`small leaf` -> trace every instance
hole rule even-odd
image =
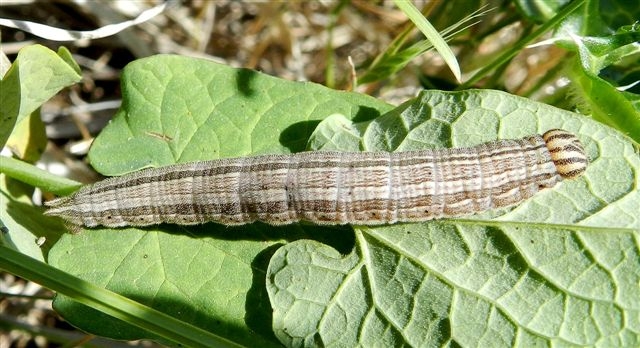
[[[614,127],[623,132],[632,138],[637,142],[640,142],[640,106],[637,102],[640,96],[629,93],[625,93],[617,89],[607,81],[592,73],[580,68],[576,61],[569,71],[574,84],[572,85],[573,97],[580,98],[583,111],[590,114],[596,120],[602,123]]]
[[[32,45],[21,49],[16,60],[0,82],[0,123],[0,145],[3,146],[11,133],[15,124],[34,111],[63,88],[79,81],[81,77],[77,65],[68,59],[68,53],[67,49],[61,49],[58,54],[40,45]]]
[[[16,157],[30,163],[34,163],[39,159],[47,144],[48,139],[46,135],[44,123],[43,123],[39,112],[34,112],[17,122],[6,144],[6,145]]]
[[[611,126],[626,134],[637,142],[640,142],[640,108],[638,104],[638,93],[632,93],[633,89],[623,92],[629,85],[637,84],[638,79],[633,77],[637,68],[637,62],[640,55],[640,47],[637,43],[640,39],[640,30],[634,22],[640,12],[640,7],[637,2],[609,1],[605,2],[591,1],[583,9],[582,13],[573,15],[560,26],[553,40],[563,47],[576,52],[575,57],[566,60],[566,68],[572,81],[570,85],[571,93],[582,113],[591,115],[594,119]]]
[[[324,119],[312,134],[308,142],[307,148],[310,150],[335,151],[337,150],[356,151],[360,150],[361,136],[363,129],[359,129],[358,124],[355,124],[345,116],[340,114],[334,114]],[[362,124],[366,125],[367,121]]]

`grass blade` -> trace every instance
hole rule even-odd
[[[190,347],[236,347],[235,343],[179,320],[120,295],[83,280],[4,246],[0,245],[0,269],[34,282],[71,298],[78,302],[148,331],[173,342]]]
[[[445,40],[415,6],[410,1],[394,0],[394,2],[409,18],[433,45],[435,49],[439,52],[443,59],[449,67],[458,81],[461,81],[461,75],[460,68],[454,54],[449,47]]]

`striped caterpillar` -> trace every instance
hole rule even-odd
[[[119,227],[169,223],[190,225],[214,221],[228,225],[240,225],[258,220],[274,225],[288,224],[302,220],[320,224],[341,224],[374,225],[424,221],[437,218],[461,216],[516,204],[532,196],[541,189],[551,187],[564,178],[576,178],[585,171],[588,161],[581,143],[573,134],[555,128],[541,135],[533,135],[521,139],[495,141],[473,147],[414,151],[392,153],[386,152],[306,152],[288,155],[268,155],[187,163],[143,170],[119,177],[114,177],[83,187],[74,194],[48,202],[48,215],[59,216],[75,225]]]

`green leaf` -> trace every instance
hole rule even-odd
[[[634,25],[640,13],[640,6],[637,2],[622,0],[588,0],[580,14],[576,14],[567,20],[559,31],[560,34],[566,34],[566,32],[573,32],[577,35],[583,36],[604,37],[608,36],[615,32],[621,27]]]
[[[606,1],[593,1],[588,1],[581,14],[576,14],[566,20],[557,31],[555,39],[562,47],[577,52],[574,57],[566,60],[566,69],[572,82],[570,86],[572,98],[577,100],[576,104],[583,113],[589,114],[598,121],[616,128],[636,141],[640,143],[640,112],[638,88],[623,92],[629,85],[637,84],[637,63],[640,58],[640,48],[638,44],[640,37],[640,29],[634,21],[640,14],[640,5],[636,2]]]
[[[637,142],[640,142],[640,106],[637,101],[640,97],[637,94],[627,93],[617,90],[615,86],[596,75],[581,68],[576,61],[570,71],[570,75],[574,83],[572,86],[573,96],[576,98],[580,98],[583,111],[590,114],[595,120],[614,127],[623,132],[632,138]],[[640,47],[637,52],[640,54]]]
[[[48,141],[45,130],[44,124],[40,116],[40,113],[36,111],[28,115],[16,124],[5,145],[8,147],[15,156],[29,163],[33,163],[37,161],[46,147]]]
[[[70,57],[70,53],[63,47],[56,53],[41,45],[32,45],[21,49],[16,60],[0,82],[0,148],[6,144],[17,156],[32,162],[38,159],[46,144],[44,126],[37,111],[40,106],[63,88],[80,80],[80,69]],[[64,230],[59,220],[47,218],[42,215],[43,208],[33,206],[30,197],[34,190],[1,174],[0,193],[0,219],[6,224],[7,232],[3,236],[3,244],[39,260],[45,260],[49,249],[58,239]],[[51,175],[34,167],[10,158],[0,157],[0,173],[6,173],[19,181],[40,184],[45,188],[52,188],[57,191],[61,185],[70,184],[66,181],[57,179],[51,180]]]
[[[333,91],[314,84],[289,82],[253,72],[228,68],[208,61],[170,56],[158,56],[138,61],[128,66],[123,74],[123,106],[115,119],[96,140],[91,151],[91,162],[104,174],[114,175],[153,165],[164,165],[176,162],[263,153],[282,153],[304,149],[312,133],[321,147],[320,130],[340,148],[343,135],[320,122],[329,117],[348,129],[351,145],[364,149],[411,149],[427,144],[435,146],[465,146],[499,138],[519,137],[553,127],[561,127],[577,133],[587,145],[590,156],[598,160],[603,152],[603,160],[589,169],[594,177],[560,185],[531,204],[572,202],[586,211],[600,210],[586,225],[596,225],[625,216],[628,220],[638,205],[637,193],[629,193],[637,184],[636,174],[629,162],[637,167],[638,161],[625,138],[607,128],[573,114],[494,91],[476,91],[460,93],[429,92],[393,110],[387,104],[362,95]],[[245,345],[272,346],[279,344],[270,324],[282,321],[281,303],[275,306],[277,316],[272,317],[266,283],[269,260],[281,245],[303,239],[315,239],[343,254],[352,254],[357,264],[365,229],[344,227],[311,226],[303,224],[273,227],[258,223],[239,227],[228,227],[212,223],[200,226],[157,226],[144,229],[96,229],[62,237],[48,254],[51,265],[164,312],[180,320]],[[63,296],[57,296],[54,307],[66,320],[88,332],[114,338],[129,339],[157,336],[131,325],[102,316]],[[539,223],[513,222],[532,208],[491,213],[486,217],[466,220],[470,229],[483,230],[482,221],[490,221],[492,230],[501,230],[504,223],[527,233]],[[491,265],[503,256],[487,246],[487,251],[478,262],[480,269],[492,270]],[[637,247],[605,238],[612,249],[625,247],[625,263],[637,252]],[[565,221],[568,212],[553,210],[554,220]],[[393,226],[388,229],[413,226],[417,231],[430,224]],[[590,192],[596,192],[598,199],[581,201]],[[616,181],[611,185],[600,178],[610,174]],[[628,279],[638,282],[632,266]],[[367,339],[375,340],[381,336],[374,331]],[[542,221],[541,217],[531,216],[530,221]],[[437,332],[447,334],[447,326]],[[433,114],[433,121],[425,122]]]
[[[159,166],[179,162],[264,153],[283,153],[303,150],[312,131],[323,118],[338,113],[362,120],[371,119],[391,109],[390,105],[364,95],[336,91],[311,83],[288,82],[253,71],[234,69],[207,61],[174,56],[157,56],[137,61],[127,66],[122,76],[123,106],[111,123],[96,139],[90,152],[91,164],[103,174],[116,175],[150,166]],[[353,246],[353,234],[347,228],[332,228],[338,232],[328,232],[326,228],[299,225],[277,228],[256,224],[234,228],[213,224],[195,227],[157,226],[148,229],[90,230],[78,235],[65,235],[49,253],[49,262],[56,267],[156,308],[179,319],[246,345],[257,346],[279,345],[270,327],[271,313],[264,283],[269,256],[280,243],[301,238],[318,238],[346,252]],[[86,331],[111,338],[130,339],[154,336],[133,326],[107,318],[59,295],[54,302],[56,310],[70,322]]]
[[[595,122],[565,111],[501,92],[484,90],[453,93],[425,91],[417,98],[370,122],[350,124],[346,118],[335,116],[322,121],[309,141],[315,149],[402,151],[423,148],[467,146],[498,138],[514,138],[552,128],[563,128],[577,134],[586,147],[591,162],[583,178],[564,182],[515,207],[459,219],[438,220],[428,223],[373,227],[355,227],[356,248],[346,255],[315,241],[297,241],[283,246],[272,256],[267,275],[267,288],[274,311],[273,328],[278,338],[287,346],[444,346],[541,346],[555,345],[638,346],[640,342],[640,246],[640,197],[639,184],[640,158],[637,148],[624,136]]]
[[[4,146],[16,123],[20,122],[63,88],[79,81],[81,77],[79,68],[69,57],[69,53],[65,48],[61,48],[57,54],[41,45],[32,45],[21,49],[16,60],[0,82],[0,124],[0,146]]]

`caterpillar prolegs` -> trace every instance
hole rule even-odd
[[[213,221],[229,225],[245,224],[258,220],[274,225],[281,225],[303,220],[319,224],[341,224],[374,225],[424,221],[438,218],[455,217],[513,205],[523,201],[542,189],[552,187],[564,178],[576,178],[585,171],[588,161],[582,145],[574,135],[563,130],[555,129],[540,135],[534,135],[519,139],[494,141],[473,147],[399,152],[306,152],[287,155],[268,155],[187,163],[143,170],[83,187],[73,195],[48,202],[49,209],[46,214],[60,217],[74,224],[90,227],[101,225],[110,227],[141,226],[163,223],[197,224]]]

